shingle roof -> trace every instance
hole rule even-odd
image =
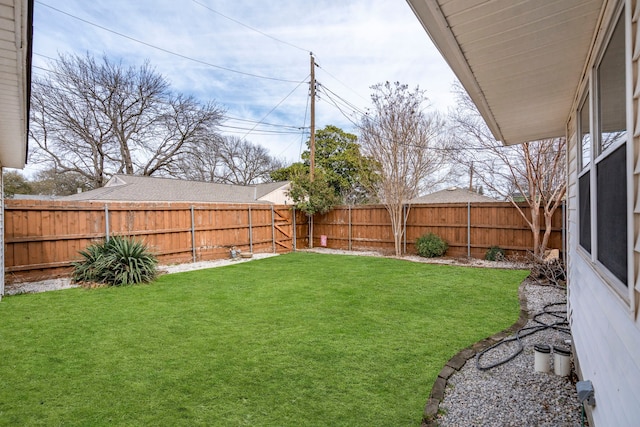
[[[456,188],[450,188],[415,198],[409,201],[410,204],[424,204],[447,203],[465,203],[469,202],[476,203],[484,203],[497,202],[494,199],[466,189]]]
[[[289,184],[287,181],[260,184],[248,186],[181,180],[176,179],[126,175],[115,175],[101,188],[61,198],[60,200],[89,201],[143,201],[166,202],[215,202],[238,203],[269,203],[269,201],[260,199],[270,193]]]

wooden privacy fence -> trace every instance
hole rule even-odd
[[[486,251],[493,246],[499,246],[506,250],[508,256],[525,256],[533,250],[533,235],[525,220],[514,206],[509,203],[457,203],[455,204],[434,204],[412,205],[409,210],[405,227],[405,238],[403,242],[403,253],[416,254],[415,242],[418,237],[431,232],[443,238],[449,246],[446,256],[484,258]],[[314,246],[321,246],[321,236],[326,236],[326,244],[329,248],[353,250],[373,250],[389,253],[394,252],[394,241],[388,212],[383,205],[341,206],[324,215],[316,215],[313,220]],[[558,209],[555,213],[552,224],[553,228],[548,247],[564,251],[563,238],[563,209]],[[529,207],[522,206],[523,211],[530,216]],[[305,235],[305,229],[298,228],[298,235]],[[541,231],[544,232],[544,221],[541,214]]]
[[[228,258],[233,245],[242,251],[261,252],[290,252],[294,244],[293,216],[291,207],[254,204],[170,203],[76,202],[20,200],[5,200],[5,272],[7,281],[35,280],[60,275],[68,275],[73,261],[79,258],[78,252],[93,242],[114,235],[134,236],[145,242],[158,257],[161,263],[177,263]]]
[[[69,274],[72,262],[79,258],[78,252],[93,242],[114,235],[135,236],[147,243],[162,263],[177,263],[228,258],[233,245],[242,251],[283,253],[308,246],[309,218],[288,206],[253,204],[178,203],[72,202],[21,200],[5,200],[5,275],[7,282],[39,279]],[[515,207],[508,203],[447,204],[412,205],[407,216],[403,253],[415,254],[415,239],[431,231],[443,238],[449,245],[447,256],[483,258],[488,248],[498,246],[506,250],[508,255],[524,256],[533,249],[533,237],[530,229]],[[374,250],[386,253],[394,253],[394,241],[388,213],[383,205],[341,206],[324,215],[316,215],[313,220],[313,247],[321,246],[323,235],[328,248],[353,250]],[[555,214],[549,247],[563,250],[563,213],[560,208]]]

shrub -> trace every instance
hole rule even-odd
[[[93,244],[78,253],[84,258],[74,264],[73,279],[78,282],[90,282],[103,283],[115,286],[150,282],[157,276],[157,261],[154,255],[150,253],[145,244],[132,238],[121,236],[114,236],[107,241]]]
[[[444,255],[448,248],[448,244],[440,237],[432,233],[428,233],[420,237],[416,241],[416,247],[418,255],[425,257],[439,257]]]
[[[506,255],[504,249],[503,249],[498,246],[493,246],[489,248],[485,254],[485,258],[486,260],[495,261],[503,261],[506,259]]]

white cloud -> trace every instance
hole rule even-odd
[[[298,84],[261,79],[230,72],[175,56],[122,37],[53,10],[48,5],[130,37],[197,60],[251,74],[296,81],[308,80],[309,68],[309,50],[313,51],[320,67],[317,71],[318,81],[343,98],[363,109],[369,105],[370,86],[383,81],[400,81],[426,90],[435,107],[444,110],[453,103],[450,88],[454,77],[405,2],[394,0],[321,0],[317,1],[275,0],[259,2],[244,0],[221,2],[211,0],[183,1],[125,0],[44,0],[35,2],[34,39],[34,65],[46,68],[46,60],[39,55],[56,57],[58,53],[103,54],[133,64],[139,64],[146,59],[180,91],[193,94],[203,101],[214,100],[226,108],[229,116],[259,121],[281,101],[283,103],[264,121],[302,127],[308,102],[308,84],[303,84],[283,101]],[[257,134],[248,134],[246,139],[267,147],[274,155],[292,162],[298,159],[301,143],[307,140],[299,135],[266,136]],[[353,132],[353,126],[328,99],[321,98],[317,106],[317,129],[331,123]],[[199,3],[304,50],[300,50],[253,31],[203,7]],[[44,72],[36,68],[35,74]]]

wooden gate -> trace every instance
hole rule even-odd
[[[290,252],[293,248],[293,234],[292,213],[292,209],[284,207],[274,207],[273,212],[274,242],[274,250],[277,252]]]

